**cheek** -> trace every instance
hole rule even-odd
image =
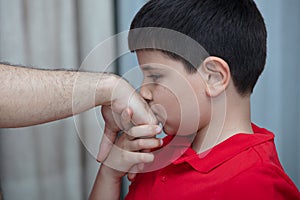
[[[153,94],[153,101],[155,104],[159,104],[161,106],[160,113],[164,115],[166,115],[162,117],[166,118],[167,121],[173,121],[177,119],[177,118],[180,119],[180,104],[176,95],[166,88],[164,87],[158,87]]]
[[[153,104],[159,104],[161,108],[159,113],[163,117],[165,132],[168,134],[174,134],[187,135],[195,133],[198,130],[200,117],[200,111],[199,100],[198,96],[193,93],[187,91],[187,89],[181,89],[176,91],[177,88],[173,90],[168,89],[164,87],[158,87],[154,89],[153,98]]]
[[[174,95],[174,93],[169,94],[169,100],[166,104],[165,108],[168,115],[167,122],[166,124],[171,131],[180,135],[189,135],[194,133],[198,131],[201,119],[202,112],[205,111],[200,109],[203,108],[203,102],[199,102],[204,99],[199,98],[199,94],[188,92],[186,89],[177,93],[179,95]]]
[[[182,120],[182,110],[185,110],[184,106],[189,104],[180,99],[180,96],[175,94],[175,92],[171,92],[170,90],[163,88],[161,88],[156,90],[156,96],[154,93],[153,98],[155,104],[159,104],[161,108],[159,113],[163,119],[164,129],[165,133],[172,135],[177,133],[182,123],[185,123],[185,120]]]

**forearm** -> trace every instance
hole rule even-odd
[[[0,78],[1,82],[0,87],[1,96],[0,101],[0,127],[17,127],[28,126],[43,123],[60,119],[85,111],[95,106],[109,103],[111,98],[111,88],[116,78],[112,75],[97,73],[78,72],[66,71],[58,71],[40,70],[0,65]]]
[[[102,164],[98,172],[93,188],[90,195],[89,200],[119,200],[120,196],[121,186],[121,178],[113,178],[113,170]]]

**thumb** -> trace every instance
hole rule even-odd
[[[127,108],[123,110],[121,114],[121,122],[123,129],[124,130],[128,130],[134,125],[131,122],[133,113],[131,109],[129,108]]]
[[[112,131],[106,126],[105,125],[104,133],[100,144],[99,151],[97,157],[97,161],[100,162],[104,162],[108,155],[114,143],[117,136],[117,133]]]

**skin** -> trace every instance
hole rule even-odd
[[[114,112],[115,116],[120,116],[128,107],[131,111],[131,119],[122,125],[129,127],[133,125],[148,124],[157,124],[157,120],[144,100],[135,91],[130,84],[123,79],[113,74],[99,73],[78,72],[55,70],[41,70],[18,67],[0,64],[0,78],[1,82],[0,87],[1,94],[0,103],[0,128],[10,128],[30,126],[61,119],[77,114],[99,105],[103,105],[106,109]],[[111,132],[108,126],[105,130],[105,136],[102,141],[98,158],[99,161],[103,161],[110,150],[112,141],[116,138],[116,132]],[[117,127],[119,129],[124,127]]]
[[[188,137],[195,134],[194,140],[191,146],[196,152],[200,153],[211,148],[230,137],[238,133],[253,133],[251,126],[250,113],[250,95],[246,96],[241,96],[236,90],[232,82],[229,67],[225,61],[217,57],[209,57],[204,60],[197,73],[187,73],[184,68],[184,65],[179,61],[171,59],[158,51],[142,51],[137,51],[137,56],[144,77],[140,92],[141,96],[145,99],[159,120],[163,125],[164,132],[169,135],[179,135],[183,137]],[[123,133],[120,140],[117,140],[116,145],[120,147],[119,151],[124,151],[123,155],[114,151],[110,151],[109,160],[113,160],[118,161],[123,159],[123,162],[119,163],[123,168],[115,169],[109,165],[101,165],[90,199],[119,199],[121,178],[123,176],[134,167],[152,161],[152,159],[138,160],[138,154],[144,154],[135,150],[140,149],[151,149],[153,138],[146,138],[138,147],[130,148],[126,145],[130,141],[134,141],[140,139],[139,134]],[[134,126],[143,136],[151,137],[156,133],[153,131],[149,133],[150,127],[146,126]]]
[[[199,123],[200,113],[200,107],[203,112],[208,112],[208,106],[206,97],[203,97],[202,93],[195,91],[200,91],[206,86],[199,73],[191,74],[186,73],[184,66],[181,62],[175,61],[156,51],[141,51],[137,53],[138,58],[144,77],[143,85],[140,92],[141,96],[147,101],[157,117],[164,125],[164,132],[169,135],[173,135],[177,134],[182,136],[194,134],[200,125]]]
[[[101,166],[99,170],[91,193],[89,199],[92,200],[100,199],[103,200],[112,200],[120,198],[120,189],[122,177],[126,175],[128,171],[135,173],[139,172],[143,167],[143,163],[147,163],[152,162],[154,158],[153,154],[144,151],[159,147],[162,145],[162,140],[154,138],[155,135],[161,132],[161,128],[156,125],[141,125],[139,126],[135,126],[130,129],[121,135],[115,142],[115,145],[111,149],[108,156],[104,162]],[[134,178],[133,174],[129,175],[129,179]],[[142,137],[149,137],[146,139]]]
[[[174,60],[157,51],[139,51],[137,54],[140,65],[144,75],[144,81],[140,92],[142,97],[147,101],[159,120],[164,123],[164,130],[167,135],[174,135],[189,136],[195,133],[195,137],[191,147],[197,152],[200,153],[207,150],[238,133],[253,133],[251,125],[250,112],[250,95],[246,96],[241,96],[237,91],[232,81],[228,64],[223,60],[217,57],[208,57],[201,65],[196,73],[187,73],[184,67],[184,64],[179,61]],[[153,105],[161,105],[158,107],[163,109],[153,109]]]

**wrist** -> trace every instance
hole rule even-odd
[[[118,171],[109,167],[104,164],[102,164],[100,168],[100,172],[99,170],[100,175],[103,179],[108,180],[108,179],[114,182],[115,183],[121,182],[122,177],[126,174],[123,172]]]
[[[108,200],[115,199],[120,199],[120,190],[122,178],[116,178],[114,175],[113,169],[111,169],[108,167],[102,164],[98,172],[94,185],[89,198],[90,200],[95,199],[110,199]]]
[[[96,100],[100,101],[100,105],[112,105],[116,109],[124,109],[124,108],[129,102],[130,97],[135,91],[134,89],[126,80],[119,76],[111,73],[104,73],[101,77],[101,78],[97,85],[97,96]],[[100,94],[100,99],[99,97]]]
[[[96,94],[96,104],[99,105],[110,105],[113,100],[113,91],[117,84],[120,79],[120,77],[114,74],[110,73],[101,73],[97,83]]]

